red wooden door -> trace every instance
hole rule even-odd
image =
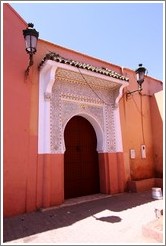
[[[100,190],[99,185],[99,175],[98,158],[98,154],[96,150],[97,142],[95,131],[89,121],[84,118],[80,116],[74,116],[68,123],[65,129],[64,136],[66,149],[64,157],[64,187],[65,199],[75,197],[87,195],[92,194],[99,193]]]

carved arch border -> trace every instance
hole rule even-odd
[[[67,123],[75,116],[81,116],[89,121],[90,123],[93,127],[95,131],[97,140],[97,150],[98,152],[102,152],[103,148],[104,140],[104,136],[103,131],[100,125],[95,118],[90,115],[86,113],[77,113],[79,114],[74,114],[69,118],[68,119],[65,123],[63,129],[63,135],[64,136],[64,133]],[[62,144],[64,144],[63,147],[64,151],[66,150],[65,146],[65,142]],[[62,138],[65,139],[63,138],[65,137]]]

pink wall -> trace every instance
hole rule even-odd
[[[149,77],[145,77],[144,83],[142,85],[143,89],[140,95],[138,92],[129,95],[126,99],[126,93],[137,89],[136,78],[134,81],[135,72],[124,68],[124,74],[130,78],[130,86],[124,90],[124,94],[120,102],[120,112],[121,120],[123,145],[124,149],[125,166],[126,172],[126,176],[128,180],[138,180],[155,177],[157,172],[155,172],[156,166],[160,166],[160,172],[162,173],[163,166],[162,157],[162,120],[158,109],[156,100],[155,95],[149,95],[149,91],[157,91],[162,89],[161,82]],[[141,153],[141,146],[143,143],[146,147],[146,159],[142,158]],[[136,154],[135,158],[133,159],[130,158],[130,149],[134,149]],[[147,83],[151,82],[151,88],[147,90]],[[153,156],[158,156],[158,163],[156,163],[156,157]]]
[[[42,154],[38,155],[38,167],[37,188],[37,207],[38,209],[42,208],[46,208],[51,206],[55,206],[63,203],[64,199],[64,155],[60,154]]]
[[[62,203],[64,198],[63,189],[63,155],[38,155],[37,149],[38,145],[38,107],[39,75],[38,66],[43,58],[49,50],[53,51],[66,58],[84,62],[96,66],[109,68],[130,78],[130,85],[128,90],[136,89],[137,85],[134,79],[134,72],[128,69],[122,71],[121,67],[88,56],[53,44],[39,39],[37,52],[34,57],[34,65],[31,67],[29,77],[25,80],[24,73],[28,63],[28,56],[25,51],[25,46],[22,31],[27,25],[15,11],[11,8],[9,4],[4,4],[3,37],[4,62],[3,101],[3,109],[4,113],[3,122],[3,132],[4,136],[3,147],[4,167],[3,165],[4,179],[4,216],[9,216],[26,212],[34,211],[42,207],[53,206]],[[152,177],[158,173],[162,174],[162,121],[159,114],[154,96],[141,96],[137,93],[126,101],[126,89],[120,103],[120,113],[122,128],[122,134],[124,153],[103,153],[99,154],[100,168],[101,192],[108,194],[122,192],[126,189],[126,181],[132,179],[140,179]],[[144,140],[147,150],[147,159],[142,159],[140,155],[140,146]],[[158,88],[158,82],[152,78],[148,77],[152,88]],[[131,148],[136,149],[136,158],[131,160],[129,154]]]
[[[3,117],[3,127],[4,138],[3,142],[4,150],[4,190],[4,214],[11,215],[27,211],[25,203],[27,195],[27,174],[29,170],[28,164],[29,162],[29,129],[30,99],[30,84],[24,82],[24,71],[27,64],[27,56],[25,52],[24,42],[22,34],[22,30],[26,27],[25,23],[15,14],[8,4],[4,4],[3,37],[3,45],[4,57],[3,63],[4,67],[3,96],[3,108],[4,112]],[[10,38],[12,37],[18,37],[16,38]]]
[[[100,153],[99,156],[99,160],[100,180],[100,190],[102,193],[109,194],[114,194],[124,192],[124,191],[126,187],[126,181],[124,163],[124,158],[123,153],[118,152],[120,153]]]

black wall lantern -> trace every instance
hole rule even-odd
[[[141,65],[143,64],[139,64],[139,67],[135,70],[137,82],[138,84],[138,89],[130,92],[131,91],[127,92],[127,96],[133,93],[138,91],[138,92],[142,91],[142,83],[144,82],[144,78],[147,73],[147,69],[146,68]]]
[[[38,33],[33,27],[35,26],[31,23],[28,23],[28,25],[27,29],[23,30],[23,33],[25,41],[26,51],[29,55],[29,64],[25,72],[27,76],[29,74],[29,70],[30,68],[33,64],[33,56],[37,50],[36,47],[37,49],[37,43],[39,35],[39,31]]]

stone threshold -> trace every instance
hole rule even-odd
[[[112,195],[105,194],[99,193],[98,194],[90,195],[83,196],[74,198],[68,199],[65,200],[64,203],[59,205],[46,208],[41,208],[40,211],[42,212],[50,210],[59,208],[73,205],[80,204],[86,202],[92,201],[105,198],[111,197]]]

